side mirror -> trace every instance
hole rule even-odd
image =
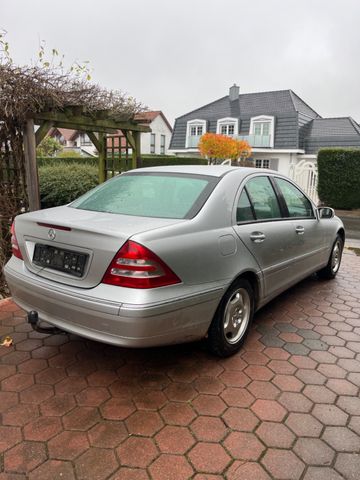
[[[335,215],[335,210],[329,207],[321,207],[319,208],[318,209],[318,214],[320,219],[330,219],[334,217]]]

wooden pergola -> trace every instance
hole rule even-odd
[[[132,168],[138,168],[141,164],[141,132],[151,132],[150,128],[134,120],[124,121],[115,116],[111,116],[108,111],[100,111],[88,113],[84,111],[82,107],[74,106],[60,111],[54,111],[37,113],[29,117],[26,123],[23,134],[24,138],[24,150],[25,160],[27,189],[30,211],[36,210],[40,209],[40,196],[38,174],[36,158],[36,148],[47,134],[52,127],[78,130],[86,133],[98,151],[99,161],[99,183],[106,181],[106,159],[107,155],[106,134],[116,134],[120,130],[131,147],[132,153]],[[34,125],[40,125],[35,133]]]

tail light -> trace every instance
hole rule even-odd
[[[142,245],[130,240],[125,243],[115,256],[108,268],[103,278],[102,283],[131,288],[145,289],[173,285],[181,282],[174,272],[154,253]]]
[[[12,250],[12,254],[16,257],[22,260],[24,260],[23,259],[19,246],[16,236],[15,231],[15,222],[13,222],[11,226],[11,231],[10,229],[11,235],[11,240]]]

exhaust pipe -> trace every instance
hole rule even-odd
[[[27,320],[34,330],[40,333],[47,334],[63,334],[67,333],[63,331],[58,328],[53,326],[45,327],[41,327],[40,324],[38,313],[37,311],[30,311],[27,315]]]

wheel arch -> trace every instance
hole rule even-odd
[[[258,275],[253,271],[248,270],[250,271],[245,271],[241,273],[236,276],[228,287],[225,293],[235,284],[238,280],[243,279],[247,280],[250,284],[253,290],[254,294],[254,311],[256,311],[259,303],[259,299],[261,288],[260,280]]]
[[[344,228],[341,227],[337,232],[337,233],[341,238],[344,246],[345,240],[345,232]]]

